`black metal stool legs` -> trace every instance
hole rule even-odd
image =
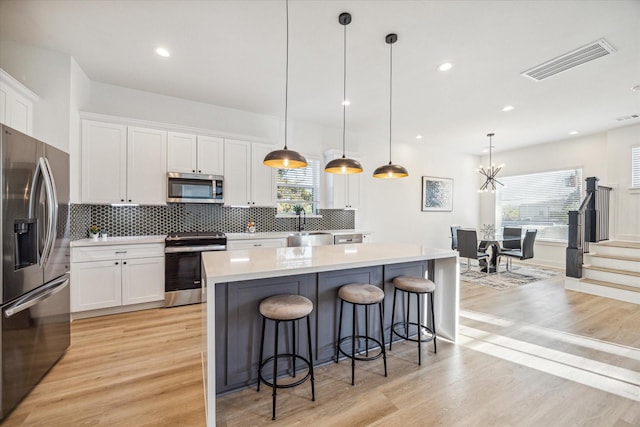
[[[418,362],[421,366],[422,344],[424,342],[433,341],[434,345],[434,353],[437,353],[436,339],[437,337],[435,323],[434,300],[434,292],[411,292],[406,290],[395,288],[394,293],[390,333],[389,348],[392,349],[393,337],[395,335],[406,340],[413,341],[418,343]],[[407,294],[405,311],[400,322],[395,322],[396,294],[399,290]],[[421,295],[428,295],[429,299],[430,314],[429,325],[423,324],[422,316],[424,307],[421,301]],[[410,316],[411,304],[410,300],[413,293],[416,297],[417,315],[416,322],[412,322]],[[414,339],[410,332],[410,328],[413,324],[417,329],[417,335]],[[427,332],[429,336],[423,338],[423,332]],[[396,330],[399,326],[400,331]],[[400,332],[404,330],[404,334]]]
[[[278,348],[278,339],[279,325],[280,321],[276,320],[275,326],[274,351],[274,362],[272,382],[272,420],[276,420],[276,409],[277,387],[277,370]]]

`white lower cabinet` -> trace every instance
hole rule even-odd
[[[110,308],[164,300],[164,244],[137,244],[135,245],[111,245],[84,247],[73,247],[71,253],[72,260],[71,269],[71,312],[78,312]]]
[[[254,239],[232,240],[228,240],[227,244],[228,250],[240,249],[263,248],[272,248],[287,247],[287,238],[268,238],[266,239]]]

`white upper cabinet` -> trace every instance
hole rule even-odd
[[[337,209],[358,209],[360,204],[360,198],[361,174],[351,174],[347,175],[337,174],[327,174],[325,176],[327,187],[327,199],[326,207]],[[343,153],[331,150],[325,153],[325,161],[327,162],[342,155]]]
[[[206,136],[197,136],[197,169],[199,173],[224,176],[224,140],[221,138]]]
[[[214,175],[223,175],[224,169],[224,140],[220,138],[182,133],[174,132],[168,132],[167,168],[167,172],[198,173]]]
[[[166,131],[136,127],[128,127],[120,124],[86,120],[82,120],[82,203],[132,203],[152,205],[166,204],[166,164],[167,140]]]
[[[252,205],[261,206],[275,207],[277,203],[276,196],[276,188],[275,177],[276,169],[264,165],[263,161],[266,155],[275,148],[271,145],[252,143]]]
[[[232,206],[248,206],[275,207],[276,203],[275,180],[275,169],[265,166],[262,162],[266,154],[274,148],[268,145],[228,139],[225,141],[224,156],[225,160],[224,165],[225,172],[224,179],[224,185],[225,205]]]
[[[39,97],[2,69],[0,69],[0,122],[28,135],[32,135],[33,127],[33,109],[34,103],[38,101]]]
[[[360,181],[361,179],[360,174],[353,174],[347,175],[333,174],[333,185],[332,189],[333,193],[333,208],[338,209],[358,209],[360,202]]]
[[[127,202],[151,205],[166,204],[167,178],[166,156],[167,148],[167,131],[134,127],[128,127],[127,156]]]
[[[82,120],[82,144],[81,148],[82,166],[82,175],[81,190],[83,203],[124,203],[126,198],[127,131],[126,126],[117,124]]]

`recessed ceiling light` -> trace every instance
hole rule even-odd
[[[453,66],[453,63],[447,62],[440,64],[437,69],[440,71],[446,71],[450,70]]]
[[[422,139],[423,136],[419,134],[417,136],[416,134],[416,139]]]
[[[170,53],[166,48],[162,47],[157,47],[155,50],[156,54],[163,57],[169,57],[170,55]]]
[[[640,92],[640,84],[636,85],[632,87],[631,86],[631,91],[636,92]]]
[[[341,104],[345,106],[349,106],[350,105],[350,101],[348,100],[344,100]]]
[[[508,105],[502,108],[503,113],[504,112],[506,112],[514,110],[515,107],[511,105]]]
[[[575,130],[571,131],[570,130],[569,135],[575,135],[579,134],[579,131]]]

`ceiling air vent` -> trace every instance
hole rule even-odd
[[[624,121],[638,118],[639,117],[640,117],[638,114],[631,114],[633,115],[624,116],[616,118],[617,121]]]
[[[525,71],[520,74],[536,81],[540,81],[575,67],[616,52],[616,51],[605,39],[601,39],[555,58]]]

